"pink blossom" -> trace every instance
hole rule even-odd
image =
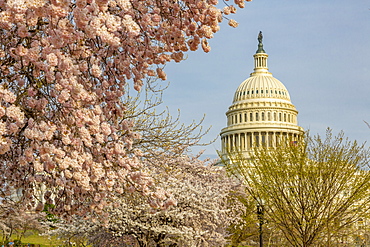
[[[209,45],[207,40],[205,39],[203,39],[202,42],[202,48],[204,52],[208,53],[211,49]]]
[[[6,109],[4,107],[0,106],[0,117],[4,116],[6,113]]]
[[[102,124],[101,122],[101,130],[104,135],[109,135],[111,134],[111,130],[110,126],[107,122],[103,122]]]
[[[125,11],[127,11],[131,9],[132,7],[131,2],[128,0],[117,0],[117,4]]]
[[[98,77],[100,76],[102,72],[100,68],[97,64],[94,64],[92,67],[92,68],[91,72],[94,77]]]
[[[228,26],[234,27],[234,28],[238,26],[238,24],[235,20],[231,19],[230,19],[228,23],[230,25]]]
[[[28,49],[22,45],[20,45],[17,47],[17,51],[16,51],[19,56],[26,56],[28,53]]]
[[[152,15],[151,19],[152,21],[157,23],[161,21],[161,16],[157,14],[153,14],[155,15]]]
[[[9,126],[9,133],[12,134],[16,133],[17,132],[19,128],[17,124],[13,123],[10,123]],[[2,133],[1,131],[1,127],[0,128],[0,134]],[[1,126],[1,124],[0,125]]]
[[[213,32],[211,27],[204,25],[200,28],[200,31],[205,37],[209,39],[213,37]]]
[[[56,66],[58,64],[58,60],[57,56],[53,53],[49,53],[51,54],[48,54],[46,58],[47,58],[48,63],[52,66]]]
[[[227,15],[231,14],[231,11],[229,6],[225,6],[223,9],[223,14]]]
[[[32,97],[36,95],[37,94],[37,90],[32,87],[30,88],[28,88],[27,91],[28,96],[31,96]]]
[[[34,168],[37,172],[43,172],[44,170],[43,164],[42,163],[38,161],[35,161],[33,162]]]
[[[24,122],[24,113],[21,111],[19,107],[12,105],[6,109],[6,115],[10,118],[11,118],[17,122],[22,123]]]
[[[14,103],[16,99],[16,98],[15,94],[10,91],[6,89],[2,89],[4,88],[0,85],[0,95],[1,99],[5,101],[5,102]]]
[[[129,32],[131,33],[133,37],[139,35],[140,29],[139,25],[134,21],[130,15],[125,15],[122,21],[123,26],[125,26],[128,31]]]
[[[0,121],[0,136],[5,135],[7,131],[6,125],[7,124],[2,121]]]
[[[68,179],[72,178],[73,174],[68,170],[64,170],[64,176]]]
[[[156,69],[157,75],[160,79],[165,80],[167,79],[167,77],[165,73],[161,68],[158,68]]]

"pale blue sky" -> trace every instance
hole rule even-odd
[[[212,49],[210,53],[206,54],[200,51],[188,53],[188,59],[178,64],[169,64],[165,69],[171,84],[164,94],[164,102],[174,114],[180,108],[183,122],[189,123],[206,115],[204,127],[212,126],[210,133],[204,138],[204,142],[211,140],[218,136],[221,129],[227,125],[225,113],[232,102],[233,95],[239,84],[246,79],[253,70],[253,55],[257,49],[257,36],[259,31],[263,31],[265,52],[269,54],[268,64],[270,72],[286,86],[290,94],[292,102],[299,112],[298,118],[300,127],[310,130],[311,134],[324,134],[327,127],[331,127],[336,134],[342,129],[351,140],[366,141],[370,138],[370,130],[363,121],[370,121],[370,0],[313,0],[309,1],[289,0],[255,0],[231,17],[239,22],[239,27],[235,28],[228,27],[226,22],[222,24],[221,29],[210,42]],[[205,148],[205,155],[213,156],[220,147],[219,137],[215,143]]]

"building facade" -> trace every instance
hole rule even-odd
[[[258,39],[259,43],[257,52],[254,55],[254,72],[250,74],[250,77],[241,83],[235,92],[233,102],[226,113],[227,119],[227,126],[221,130],[221,155],[226,158],[228,153],[235,151],[241,152],[248,157],[255,147],[265,146],[271,148],[275,147],[283,140],[297,141],[303,132],[303,128],[299,126],[297,118],[298,112],[290,99],[289,93],[285,86],[269,72],[267,64],[268,55],[264,50],[262,42],[262,33],[260,32]]]

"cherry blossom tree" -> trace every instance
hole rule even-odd
[[[8,205],[1,204],[0,209],[0,227],[2,240],[0,242],[1,244],[5,244],[9,242],[12,236],[15,236],[18,241],[21,241],[22,237],[25,235],[26,231],[30,231],[41,232],[45,230],[45,228],[42,222],[45,216],[44,213],[26,212],[16,205],[12,205],[8,204]]]
[[[184,156],[170,159],[158,158],[157,163],[150,164],[150,170],[154,169],[156,174],[153,178],[159,185],[161,189],[156,191],[157,197],[148,204],[140,195],[123,196],[118,199],[115,205],[107,209],[110,213],[102,229],[97,223],[76,221],[73,225],[62,225],[55,233],[67,236],[84,236],[94,246],[126,246],[224,246],[228,227],[240,211],[235,212],[235,209],[243,210],[230,202],[231,191],[237,189],[238,185],[232,180],[226,176],[223,168],[208,165],[196,158],[191,158]]]
[[[124,193],[128,190],[138,190],[145,196],[150,196],[152,182],[147,173],[141,171],[141,151],[132,149],[132,144],[141,137],[124,117],[126,106],[122,100],[126,85],[132,81],[135,89],[140,90],[146,78],[155,76],[165,81],[166,75],[162,67],[170,61],[181,62],[186,51],[194,51],[201,47],[206,53],[211,50],[208,42],[219,29],[219,23],[228,15],[237,11],[235,6],[227,5],[222,9],[217,9],[218,0],[183,0],[179,1],[131,0],[8,0],[0,2],[0,170],[0,196],[4,201],[15,189],[22,188],[24,205],[41,211],[44,202],[55,205],[54,214],[84,214],[89,211],[101,212],[112,195]],[[235,0],[237,7],[244,8],[245,0]],[[36,190],[43,192],[41,196],[34,197]],[[228,20],[231,26],[238,26],[234,20]]]

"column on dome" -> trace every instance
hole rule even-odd
[[[259,138],[259,147],[263,146],[262,145],[262,132],[260,131],[258,132]]]
[[[228,152],[232,151],[231,150],[231,138],[229,134],[228,136]]]
[[[247,148],[245,149],[250,150],[251,144],[250,136],[251,136],[249,132],[246,132],[246,146]]]
[[[236,134],[238,135],[238,148],[237,149],[238,151],[242,150],[241,137],[241,133]]]
[[[225,137],[221,136],[221,152],[224,153],[224,138]]]
[[[245,151],[245,133],[243,133],[245,132],[241,133],[241,150],[244,151]]]
[[[246,151],[248,149],[247,144],[247,132],[244,132],[244,150]]]
[[[233,135],[232,133],[233,139],[233,151],[235,151],[237,146],[237,140],[235,132]]]
[[[223,143],[224,153],[228,152],[227,151],[228,147],[227,143],[228,139],[227,135],[224,135],[224,141]]]
[[[255,144],[254,145],[255,142],[254,137],[255,139],[254,134],[254,133],[252,130],[251,135],[251,149],[253,149],[253,148]]]
[[[231,136],[232,140],[231,143],[232,147],[231,150],[234,151],[235,149],[235,134],[232,134]]]

